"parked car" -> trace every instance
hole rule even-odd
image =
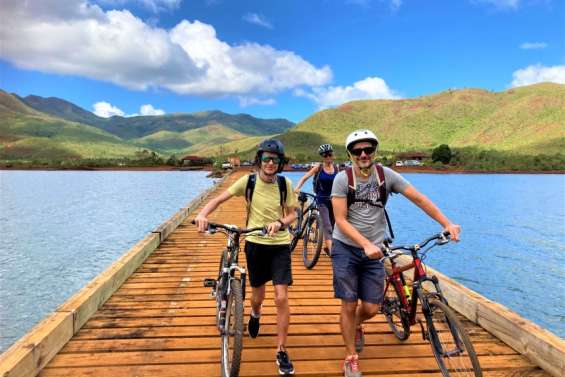
[[[250,167],[248,166],[253,166],[253,162],[249,161],[243,161],[241,164],[241,166]]]
[[[422,165],[421,161],[417,160],[407,160],[403,162],[404,166],[420,166]]]
[[[395,166],[400,167],[404,165],[402,161],[396,161],[395,164]]]
[[[229,162],[223,162],[221,166],[223,170],[224,169],[229,169],[233,168],[232,164]]]

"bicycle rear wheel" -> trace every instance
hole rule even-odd
[[[305,230],[303,240],[303,256],[304,264],[307,269],[312,269],[316,264],[319,258],[321,251],[323,240],[323,233],[321,227],[322,221],[318,212],[311,212]]]
[[[224,331],[222,335],[221,357],[222,377],[237,377],[239,373],[243,344],[243,299],[241,283],[238,279],[231,280],[231,291],[227,301]]]
[[[410,336],[410,326],[408,314],[403,307],[400,293],[395,284],[389,283],[384,294],[382,311],[390,328],[398,339],[405,340]]]
[[[441,371],[444,376],[482,376],[482,371],[474,348],[464,327],[450,307],[442,301],[435,299],[430,299],[427,305],[428,309],[424,313],[427,323],[427,332],[435,358]]]

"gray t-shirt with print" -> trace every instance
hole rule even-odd
[[[362,234],[366,238],[376,244],[381,243],[384,239],[387,228],[386,220],[383,208],[373,206],[367,203],[357,202],[351,205],[348,210],[347,217],[348,222]],[[373,172],[367,181],[363,182],[358,176],[356,179],[356,199],[369,199],[375,203],[378,198],[379,193],[376,173],[373,169]],[[406,179],[396,172],[389,168],[383,167],[385,178],[387,196],[391,193],[402,193],[410,184]],[[334,197],[347,197],[348,187],[348,181],[346,171],[341,171],[334,179],[331,196]],[[331,237],[349,245],[360,247],[358,244],[341,232],[338,226],[335,226]]]

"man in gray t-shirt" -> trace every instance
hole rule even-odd
[[[369,130],[356,130],[347,137],[345,145],[352,162],[352,171],[355,199],[348,208],[347,198],[349,182],[345,171],[339,173],[334,180],[331,197],[335,220],[335,228],[333,233],[332,258],[334,295],[342,301],[340,318],[342,333],[346,349],[346,356],[343,367],[346,377],[361,377],[358,355],[364,344],[364,337],[362,323],[378,313],[383,296],[385,274],[383,264],[379,259],[383,256],[379,246],[384,239],[387,227],[384,209],[381,204],[387,201],[380,198],[378,173],[373,162],[378,143],[377,137]],[[387,195],[391,193],[400,193],[411,201],[442,226],[445,231],[449,231],[453,240],[459,241],[460,226],[453,223],[425,196],[417,191],[412,185],[399,174],[388,168],[383,168]]]

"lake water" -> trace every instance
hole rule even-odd
[[[33,326],[116,260],[128,249],[198,195],[213,184],[213,180],[206,178],[207,172],[151,172],[79,171],[0,171],[0,228],[2,233],[0,247],[0,351],[4,350]]]
[[[154,172],[0,171],[0,228],[2,232],[0,247],[0,352],[7,347],[114,261],[126,250],[212,184],[204,172]],[[404,174],[408,180],[437,204],[449,218],[462,225],[462,242],[434,249],[427,258],[426,263],[483,295],[505,305],[560,336],[565,337],[565,202],[565,175],[482,175]],[[388,207],[398,243],[415,243],[440,230],[437,224],[400,195],[391,197]],[[286,173],[296,183],[301,173]],[[308,181],[303,188],[312,188]]]

